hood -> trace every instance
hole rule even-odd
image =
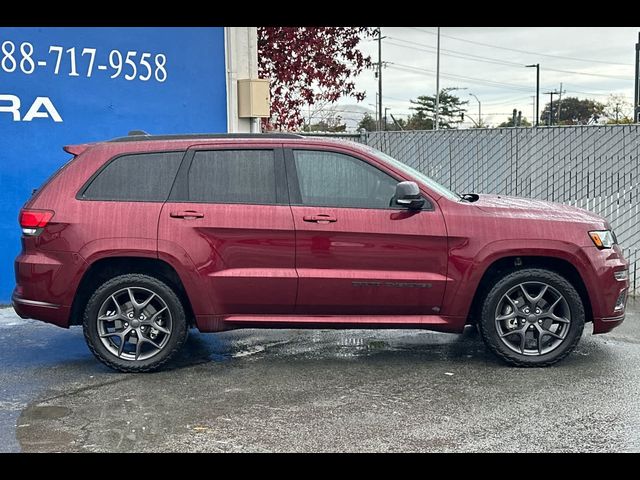
[[[601,216],[578,207],[546,201],[534,199],[499,195],[490,195],[480,194],[478,200],[472,204],[486,212],[495,214],[501,216],[523,218],[530,218],[538,220],[547,219],[553,221],[558,221],[594,224],[601,228],[609,228],[608,222]]]

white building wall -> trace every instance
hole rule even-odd
[[[238,118],[237,80],[241,79],[258,78],[257,27],[225,27],[227,85],[228,119],[228,132],[259,132],[259,119]]]

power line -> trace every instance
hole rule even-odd
[[[451,52],[449,53],[441,53],[445,55],[458,58],[463,58],[476,61],[488,63],[492,63],[509,66],[523,67],[523,64],[514,62],[471,54],[454,50],[446,49],[441,48],[441,52]],[[419,48],[416,46],[403,45],[392,42],[386,42],[399,47],[408,48],[431,53],[435,52],[435,48],[425,44],[389,36],[388,38],[397,41],[410,43],[424,48]]]
[[[492,48],[534,55],[567,60],[582,61],[582,62],[597,63],[620,66],[625,66],[630,67],[630,64],[624,64],[620,63],[589,59],[549,54],[512,48],[489,44],[482,42],[474,41],[449,35],[441,34],[441,36],[468,43],[475,44],[487,47]],[[412,29],[433,35],[436,33],[417,27],[407,27]]]
[[[577,93],[586,95],[597,96],[607,97],[612,94],[617,93],[610,90],[601,90],[595,89],[595,92],[587,92],[574,89],[577,88],[582,88],[579,86],[564,83],[566,84],[564,85],[570,89],[566,92]],[[621,95],[628,99],[628,95],[620,94]]]
[[[511,84],[484,79],[453,74],[441,74],[441,76],[456,80],[473,81],[471,82],[483,83],[489,86],[504,88],[528,92],[530,89],[520,85]],[[430,70],[392,62],[387,62],[389,67],[407,71],[414,73],[428,73],[432,74],[436,72]]]
[[[395,97],[387,96],[388,95],[383,95],[383,99],[397,100],[398,101],[408,102],[408,100]]]
[[[497,101],[483,101],[482,104],[485,105],[504,105],[512,103],[516,103],[521,102],[530,98],[530,94],[526,96],[521,96],[503,100]]]
[[[506,66],[519,67],[523,67],[525,64],[483,56],[470,54],[463,52],[441,48],[441,52],[454,52],[452,53],[442,53],[445,55],[456,58],[480,62],[497,64]],[[550,67],[543,68],[548,71],[598,77],[615,79],[620,80],[627,80],[629,78],[612,75],[558,69]],[[433,53],[434,48],[428,45],[402,39],[395,37],[387,37],[389,38],[398,41],[419,45],[424,48],[420,48],[413,46],[400,44],[391,42],[391,45]]]

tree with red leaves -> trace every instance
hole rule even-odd
[[[263,127],[268,130],[296,130],[304,123],[300,111],[302,106],[306,104],[312,105],[319,101],[335,102],[342,96],[352,96],[358,101],[364,100],[365,92],[355,90],[354,78],[364,69],[372,66],[371,57],[365,57],[357,47],[363,38],[374,35],[378,30],[370,27],[258,27],[259,77],[271,79],[271,118],[264,119]]]

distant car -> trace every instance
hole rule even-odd
[[[513,365],[530,367],[551,365],[569,354],[580,340],[585,322],[593,322],[593,333],[606,333],[624,321],[629,268],[608,222],[598,215],[566,205],[497,195],[456,194],[419,172],[374,149],[349,142],[285,134],[160,136],[135,135],[104,142],[64,147],[74,158],[33,194],[21,210],[22,250],[15,263],[17,284],[12,301],[17,314],[65,327],[82,324],[88,345],[97,358],[109,366],[128,373],[159,369],[183,346],[190,326],[206,333],[245,327],[386,328],[416,328],[458,333],[469,323],[476,323],[488,348]]]

